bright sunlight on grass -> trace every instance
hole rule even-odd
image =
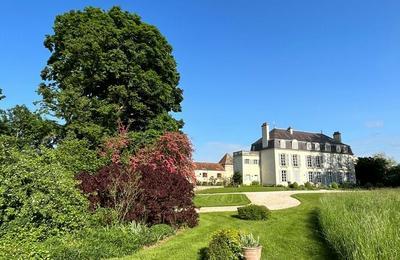
[[[250,204],[250,201],[245,194],[221,194],[219,195],[198,195],[194,198],[194,202],[197,208],[198,207],[208,207],[227,206],[237,206]]]
[[[322,230],[325,235],[327,240],[343,259],[400,259],[400,190],[377,190],[379,191],[355,192],[349,192],[341,194],[330,194],[323,197],[319,217]]]
[[[260,241],[263,247],[262,255],[262,259],[328,259],[333,257],[332,253],[319,234],[316,228],[317,224],[317,219],[316,208],[319,204],[320,194],[300,194],[294,196],[302,201],[301,205],[294,208],[272,212],[271,218],[266,221],[249,221],[238,219],[235,212],[213,213],[206,213],[200,214],[200,223],[197,227],[179,232],[175,237],[172,237],[163,243],[156,247],[141,250],[134,254],[123,259],[173,259],[175,260],[198,259],[200,249],[206,247],[213,233],[217,230],[224,228],[229,228],[238,229],[245,232],[250,232],[260,237]]]
[[[256,185],[252,186],[248,186],[234,187],[230,187],[214,188],[202,190],[195,192],[198,194],[204,194],[223,193],[246,192],[259,192],[276,191],[289,190],[289,188],[285,187],[267,187]]]

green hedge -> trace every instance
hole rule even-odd
[[[247,205],[249,206],[240,207],[237,209],[239,218],[249,220],[266,220],[270,215],[270,211],[267,207],[260,205]]]

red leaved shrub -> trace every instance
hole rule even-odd
[[[192,201],[194,196],[194,167],[192,159],[192,146],[186,135],[175,132],[169,132],[161,136],[154,145],[142,149],[130,158],[130,162],[126,165],[120,162],[119,157],[112,156],[113,160],[112,164],[101,169],[96,174],[80,173],[77,177],[81,182],[80,187],[84,193],[88,194],[92,207],[108,207],[115,208],[124,213],[120,218],[127,221],[134,220],[144,221],[150,224],[165,223],[173,225],[187,225],[191,227],[195,226],[199,219]],[[120,138],[115,138],[123,147],[126,143]],[[107,143],[107,147],[116,148],[118,144]],[[112,154],[120,154],[116,151],[112,150]]]

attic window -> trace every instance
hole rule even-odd
[[[293,140],[292,143],[292,149],[298,149],[298,141],[297,140]]]
[[[285,140],[281,140],[279,141],[280,147],[280,148],[284,148],[282,149],[286,148],[286,141]]]
[[[326,143],[325,146],[325,151],[329,151],[330,153],[331,149],[331,145],[328,143]]]
[[[307,150],[311,150],[312,148],[312,144],[310,143],[308,143],[306,144]]]
[[[347,146],[343,146],[343,152],[346,153],[348,152],[348,147]]]
[[[341,151],[341,146],[340,145],[336,145],[336,152],[340,153]]]
[[[320,148],[320,144],[318,143],[313,144],[315,145],[315,150],[318,150],[319,152]]]

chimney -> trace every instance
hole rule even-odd
[[[269,124],[267,123],[263,123],[262,128],[262,148],[266,148],[268,147],[269,135]]]
[[[293,135],[293,128],[289,126],[290,127],[286,130],[292,135]]]
[[[335,133],[334,131],[333,137],[336,142],[341,143],[342,142],[341,137],[341,133],[337,131]]]

